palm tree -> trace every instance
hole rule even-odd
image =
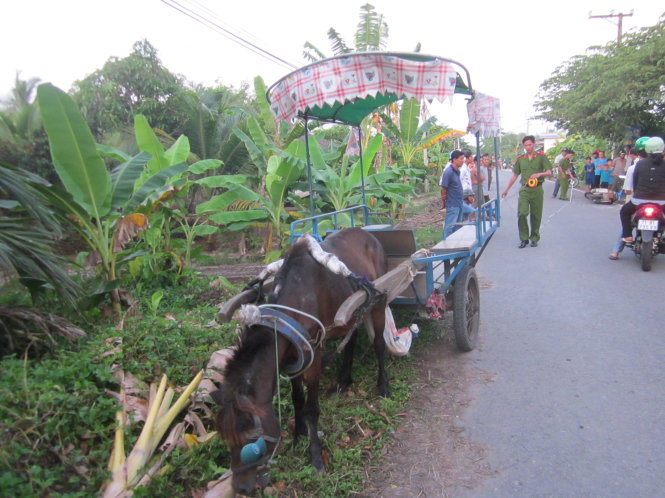
[[[0,101],[0,140],[8,142],[12,144],[20,144],[29,141],[41,128],[41,122],[38,109],[34,102],[36,92],[36,88],[40,81],[38,78],[32,78],[28,80],[21,80],[17,72],[14,86],[8,98]]]
[[[356,30],[354,42],[355,46],[355,50],[350,48],[337,31],[333,28],[329,28],[328,35],[334,55],[336,56],[354,52],[375,51],[385,50],[387,44],[388,32],[388,26],[382,15],[376,12],[375,7],[368,3],[360,7],[360,19]],[[304,45],[305,49],[303,55],[306,59],[312,62],[326,58],[322,51],[307,40]]]
[[[67,262],[53,251],[53,236],[63,233],[54,214],[46,205],[40,190],[49,187],[48,182],[36,175],[8,165],[0,164],[0,270],[18,275],[20,280],[30,291],[34,299],[41,291],[50,288],[55,289],[65,303],[74,306],[79,292],[79,287],[67,274]]]

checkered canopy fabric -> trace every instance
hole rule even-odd
[[[318,119],[356,125],[376,108],[404,98],[412,98],[443,101],[452,97],[460,80],[453,63],[444,59],[418,54],[362,53],[342,56],[324,60],[304,67],[286,76],[270,88],[268,95],[272,111],[278,119],[290,122],[298,117],[307,116]],[[462,83],[460,90],[467,94],[469,89]]]

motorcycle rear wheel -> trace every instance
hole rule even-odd
[[[652,264],[652,259],[653,253],[652,248],[653,244],[652,241],[652,237],[647,236],[648,240],[643,239],[640,248],[641,267],[643,271],[647,272],[651,270]]]

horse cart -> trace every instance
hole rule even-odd
[[[361,53],[326,59],[297,70],[284,77],[269,88],[267,96],[274,114],[285,121],[303,119],[306,139],[309,191],[314,192],[309,151],[309,121],[345,124],[357,128],[359,141],[362,145],[361,121],[380,107],[408,98],[445,101],[457,94],[463,95],[471,102],[468,106],[471,127],[475,132],[478,155],[480,151],[479,141],[481,134],[490,136],[498,133],[498,124],[490,122],[498,117],[498,101],[476,93],[472,88],[469,73],[463,65],[448,59],[420,54],[386,53]],[[292,244],[306,232],[320,241],[328,234],[347,226],[360,227],[371,232],[382,243],[388,262],[388,272],[375,283],[378,288],[388,293],[391,305],[428,308],[437,317],[437,308],[453,309],[453,324],[457,347],[463,351],[471,351],[477,342],[480,311],[479,283],[474,266],[500,223],[500,199],[498,181],[498,161],[495,165],[495,197],[476,208],[475,221],[460,223],[459,229],[447,238],[428,248],[418,247],[414,231],[410,229],[395,229],[391,220],[380,214],[371,212],[366,202],[364,173],[368,165],[362,165],[362,146],[359,152],[360,160],[362,204],[333,212],[315,214],[313,195],[309,195],[311,216],[291,222],[290,236]],[[359,290],[340,308],[334,323],[346,323],[365,298]],[[222,320],[229,320],[236,309],[257,293],[250,289],[226,303],[220,314]],[[484,199],[480,190],[475,197]]]
[[[310,216],[293,222],[290,228],[292,248],[284,259],[271,264],[240,293],[220,307],[219,321],[230,321],[234,316],[243,327],[241,345],[248,343],[227,368],[218,429],[231,448],[234,490],[241,493],[253,491],[256,480],[280,441],[279,424],[273,411],[272,399],[278,375],[288,374],[292,383],[297,435],[310,435],[310,463],[320,471],[323,467],[318,431],[318,376],[321,368],[325,339],[340,337],[344,357],[338,386],[349,385],[355,328],[363,319],[377,354],[379,394],[389,395],[388,380],[384,370],[384,329],[386,305],[425,308],[433,317],[452,309],[456,344],[461,351],[471,351],[477,343],[480,314],[480,287],[474,267],[500,223],[498,165],[495,172],[496,197],[484,203],[481,184],[478,188],[474,220],[461,222],[456,232],[430,247],[419,247],[413,229],[395,228],[389,218],[371,211],[365,198],[365,173],[369,165],[363,165],[362,146],[359,152],[361,204],[338,211],[316,214],[314,208],[315,187],[312,183],[309,124],[310,120],[345,124],[361,130],[361,121],[380,107],[405,99],[445,101],[457,94],[466,95],[471,129],[480,153],[480,137],[497,135],[498,100],[473,91],[467,69],[455,61],[433,56],[384,52],[352,54],[316,62],[289,74],[270,87],[267,94],[273,113],[282,121],[304,120],[305,144],[309,183]],[[307,402],[303,393],[303,382],[307,388]],[[255,338],[263,333],[263,343]]]

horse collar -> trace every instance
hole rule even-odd
[[[307,331],[300,323],[289,316],[277,310],[271,308],[267,306],[260,306],[261,314],[260,324],[269,327],[274,328],[294,346],[297,352],[297,360],[293,363],[279,368],[288,375],[295,376],[299,375],[309,368],[313,359],[313,348],[311,342],[311,337]]]

